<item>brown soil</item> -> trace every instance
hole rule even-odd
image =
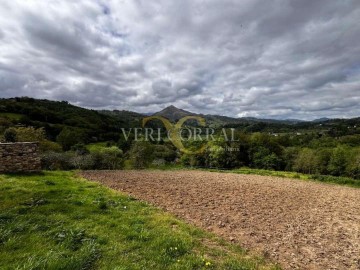
[[[191,223],[213,232],[231,241],[238,242],[244,247],[261,252],[276,261],[285,269],[360,269],[360,189],[298,180],[262,176],[194,171],[109,171],[105,172],[83,172],[83,176],[91,180],[99,182],[114,189],[123,191],[137,198],[161,207]]]

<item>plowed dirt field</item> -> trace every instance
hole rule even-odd
[[[237,242],[242,246],[251,250],[257,251],[277,262],[285,269],[360,269],[360,189],[291,179],[262,176],[194,171],[86,171],[81,175],[90,180],[99,182],[111,188],[122,191],[164,209],[189,222],[221,236],[230,241]]]

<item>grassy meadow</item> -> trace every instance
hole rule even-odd
[[[46,172],[35,175],[0,175],[0,269],[118,269],[226,269],[230,270],[261,269],[278,269],[262,258],[248,253],[235,244],[231,244],[210,234],[185,223],[162,211],[145,203],[76,176],[73,172],[61,172]]]

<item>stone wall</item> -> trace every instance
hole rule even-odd
[[[4,173],[5,172],[33,172],[41,170],[41,164],[40,157],[38,151],[38,143],[18,143],[0,143],[0,172]]]

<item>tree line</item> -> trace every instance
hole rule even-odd
[[[12,99],[0,99],[0,141],[39,141],[45,169],[101,169],[146,168],[150,166],[176,165],[209,168],[231,169],[245,167],[260,169],[288,171],[320,175],[345,176],[360,180],[360,140],[359,119],[335,120],[320,123],[301,123],[297,124],[271,123],[262,123],[226,124],[225,127],[236,129],[238,141],[228,142],[223,140],[198,142],[188,142],[186,146],[197,150],[201,144],[206,144],[203,152],[195,154],[185,154],[178,151],[170,141],[166,140],[152,142],[143,140],[135,141],[133,136],[126,140],[121,136],[121,128],[128,127],[137,127],[141,121],[139,114],[121,111],[102,113],[77,107],[64,102],[59,102],[26,98],[16,98]],[[90,144],[99,145],[99,147],[89,148]],[[157,127],[158,123],[149,123]]]

